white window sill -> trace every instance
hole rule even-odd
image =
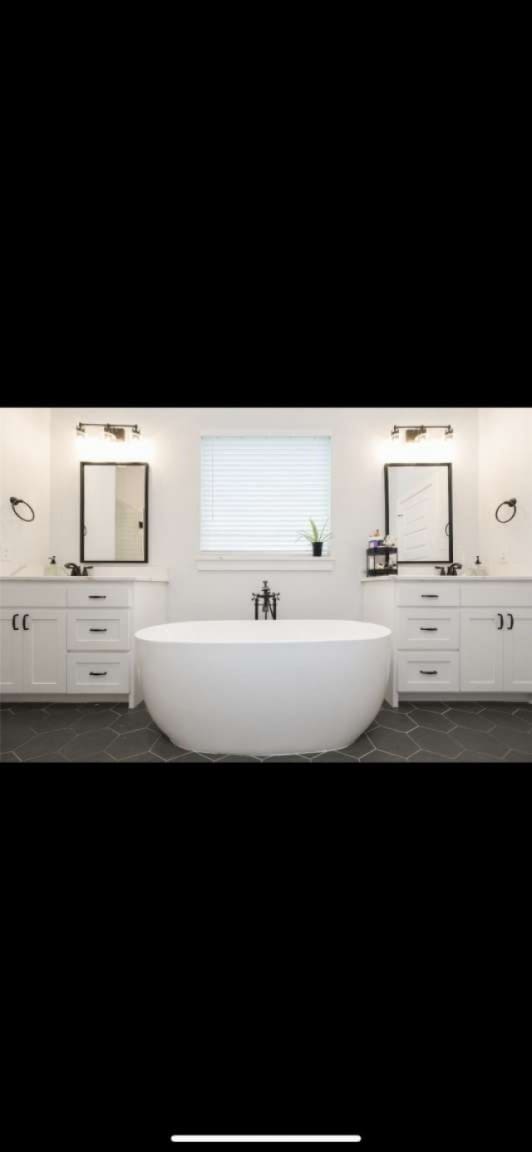
[[[272,571],[295,571],[324,572],[333,571],[335,564],[335,559],[329,555],[320,557],[299,554],[295,556],[279,553],[248,556],[234,556],[213,553],[208,555],[204,554],[196,557],[196,570],[201,571],[260,571],[266,573]]]

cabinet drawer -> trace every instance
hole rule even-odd
[[[459,690],[459,652],[444,652],[432,650],[422,654],[418,653],[399,652],[397,656],[398,692],[429,692],[439,693]]]
[[[119,607],[128,607],[131,603],[131,587],[126,584],[110,584],[98,579],[94,579],[89,582],[67,587],[67,602],[69,607],[83,607],[100,609],[104,607],[114,608]],[[76,578],[71,578],[74,582]]]
[[[0,581],[0,606],[4,607],[33,608],[50,608],[66,606],[66,587],[63,583],[52,581],[48,584],[43,581],[21,581]]]
[[[397,586],[397,604],[401,605],[425,607],[440,607],[459,606],[460,600],[460,588],[455,578],[440,577],[434,580],[399,582]]]
[[[69,693],[103,693],[107,692],[120,693],[127,693],[129,689],[129,664],[130,656],[126,653],[105,653],[97,654],[76,652],[67,654],[67,677]]]
[[[480,578],[472,578],[468,583],[464,582],[462,586],[462,607],[477,607],[492,606],[502,610],[506,607],[532,607],[532,581],[485,581]]]
[[[94,650],[118,650],[127,651],[130,646],[130,613],[128,609],[70,609],[67,614],[67,646],[70,651],[83,650],[87,651]]]
[[[437,609],[409,607],[398,607],[397,647],[401,649],[458,649],[459,645],[460,623],[460,611],[457,607],[447,609],[443,607]]]

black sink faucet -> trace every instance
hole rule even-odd
[[[88,576],[88,572],[93,566],[91,565],[82,567],[84,568],[81,570],[80,566],[71,562],[64,565],[65,569],[71,569],[71,576]]]
[[[457,576],[457,570],[462,568],[462,564],[454,562],[454,563],[450,564],[447,570],[447,576]]]
[[[262,593],[252,593],[252,601],[254,601],[255,611],[255,620],[259,619],[259,601],[263,602],[262,612],[266,620],[270,613],[272,620],[276,620],[277,614],[277,601],[280,597],[280,593],[272,593],[268,586],[268,582],[265,579],[262,583]]]

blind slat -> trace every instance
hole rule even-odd
[[[308,541],[296,539],[299,532],[308,530],[310,517],[321,527],[325,524],[330,532],[331,468],[331,442],[328,436],[271,437],[201,437],[201,535],[200,546],[202,551],[269,551],[308,552]]]

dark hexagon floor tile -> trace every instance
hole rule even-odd
[[[461,746],[460,751],[464,750],[474,751],[487,754],[502,759],[505,755],[509,748],[508,743],[497,738],[495,732],[489,733],[477,731],[464,727],[457,727],[452,734],[452,739]]]
[[[73,761],[88,760],[98,755],[102,752],[117,738],[115,733],[109,728],[104,728],[96,730],[82,733],[77,735],[62,747],[62,752],[68,761]]]
[[[146,763],[153,763],[162,765],[163,761],[149,752],[147,752],[143,755],[137,755],[122,760],[119,762],[125,764]]]
[[[505,762],[523,762],[532,763],[532,754],[529,754],[512,749],[505,758]]]
[[[398,713],[390,709],[382,709],[378,714],[376,718],[376,723],[381,726],[400,732],[405,732],[414,727],[415,723],[412,719],[412,713],[400,712]]]
[[[506,714],[511,714],[518,709],[518,703],[515,701],[486,701],[484,705],[484,710],[487,711],[493,711],[492,710],[504,712]]]
[[[483,710],[485,706],[481,701],[458,701],[452,700],[445,703],[445,709],[453,708],[470,713],[477,714]]]
[[[2,717],[0,724],[0,752],[6,752],[14,750],[35,735],[33,728],[27,723],[15,716],[10,716],[6,718]]]
[[[91,710],[83,712],[74,722],[72,726],[75,732],[78,734],[92,731],[106,727],[110,727],[118,722],[116,714],[113,713],[109,707],[98,709],[93,705]]]
[[[495,722],[490,716],[486,716],[485,712],[475,714],[459,709],[451,708],[446,714],[446,718],[452,721],[454,724],[473,729],[477,731],[487,732],[494,727]]]
[[[411,738],[416,744],[420,748],[425,751],[433,752],[445,759],[456,759],[463,749],[463,745],[458,743],[454,738],[456,729],[454,729],[452,735],[443,732],[437,731],[425,726],[419,726],[412,734]]]
[[[112,727],[119,734],[137,731],[147,729],[151,722],[151,718],[149,714],[146,710],[136,709],[112,720]],[[156,732],[153,737],[156,738]]]
[[[69,738],[70,730],[66,729],[57,731],[40,733],[36,735],[17,748],[17,755],[23,760],[33,759],[39,756],[43,756],[59,751]]]
[[[0,755],[0,763],[8,763],[20,762],[17,756],[12,752],[8,752]]]
[[[17,702],[13,703],[8,706],[11,712],[18,717],[35,712],[43,712],[46,706],[42,703],[28,701],[30,702]]]
[[[307,764],[311,763],[310,758],[300,755],[291,754],[286,756],[278,755],[264,758],[263,763],[267,765],[271,763],[283,763],[281,762]],[[244,759],[253,759],[253,757],[246,758]]]
[[[407,704],[410,712],[415,709],[428,709],[432,711],[441,713],[446,711],[450,707],[450,703],[431,698],[429,701],[421,700],[411,701]]]
[[[154,742],[151,748],[151,752],[155,755],[165,760],[170,760],[181,754],[186,754],[186,750],[174,744],[162,734],[157,740],[157,734],[155,731],[154,736]]]
[[[104,751],[100,753],[96,753],[92,755],[88,755],[82,759],[84,763],[96,763],[103,762],[116,765],[118,762],[113,759],[109,754]]]
[[[156,737],[152,730],[146,729],[142,729],[118,736],[107,747],[108,753],[116,759],[121,760],[133,756],[140,755],[150,750],[156,741]]]
[[[43,709],[48,713],[67,711],[72,714],[81,714],[84,709],[90,707],[89,705],[85,705],[72,703],[56,702],[47,702]]]
[[[75,721],[80,718],[79,712],[75,711],[70,712],[67,708],[63,709],[57,708],[50,712],[37,713],[37,712],[32,713],[30,722],[32,727],[36,732],[43,733],[55,731],[62,729],[71,729]]]
[[[518,707],[514,713],[515,716],[522,718],[530,724],[530,727],[532,727],[532,707],[522,706],[524,707]]]
[[[59,751],[57,752],[51,752],[47,754],[32,758],[26,761],[27,764],[42,763],[51,763],[68,762],[66,757]]]
[[[377,749],[402,758],[406,758],[417,751],[418,746],[411,738],[417,730],[416,728],[411,735],[382,728],[378,728],[372,733],[371,740]]]
[[[189,752],[184,755],[179,756],[168,762],[180,764],[186,762],[199,762],[207,764],[211,764],[207,756],[197,753]]]
[[[505,726],[511,730],[528,732],[532,732],[532,716],[528,717],[528,721],[520,716],[507,712],[490,708],[485,710],[481,715],[488,717],[492,720],[493,724]]]
[[[312,763],[314,764],[320,762],[331,762],[342,763],[346,765],[355,763],[354,759],[337,751],[332,751],[328,752],[324,752],[313,758]]]
[[[427,707],[422,709],[415,709],[411,714],[411,719],[415,720],[416,724],[439,731],[445,732],[449,732],[456,724],[447,718],[448,714],[429,710]]]
[[[398,763],[406,764],[407,760],[403,757],[391,754],[379,749],[376,749],[359,761],[361,766],[370,762],[389,763],[395,762]]]
[[[359,758],[373,750],[374,745],[366,734],[362,734],[354,743],[341,749],[344,754],[354,758]]]
[[[402,701],[394,708],[388,701],[384,700],[381,706],[382,710],[391,711],[395,714],[403,714],[407,713],[415,706],[415,702],[411,701]]]
[[[409,758],[408,763],[419,762],[432,762],[447,763],[444,757],[431,752],[419,749],[419,751]]]
[[[464,750],[457,759],[457,762],[482,763],[489,763],[493,762],[502,763],[501,758],[487,753],[476,752],[472,750]]]
[[[499,741],[504,742],[507,748],[518,750],[528,754],[532,754],[532,733],[521,732],[503,724],[497,724],[493,730],[493,734]]]

